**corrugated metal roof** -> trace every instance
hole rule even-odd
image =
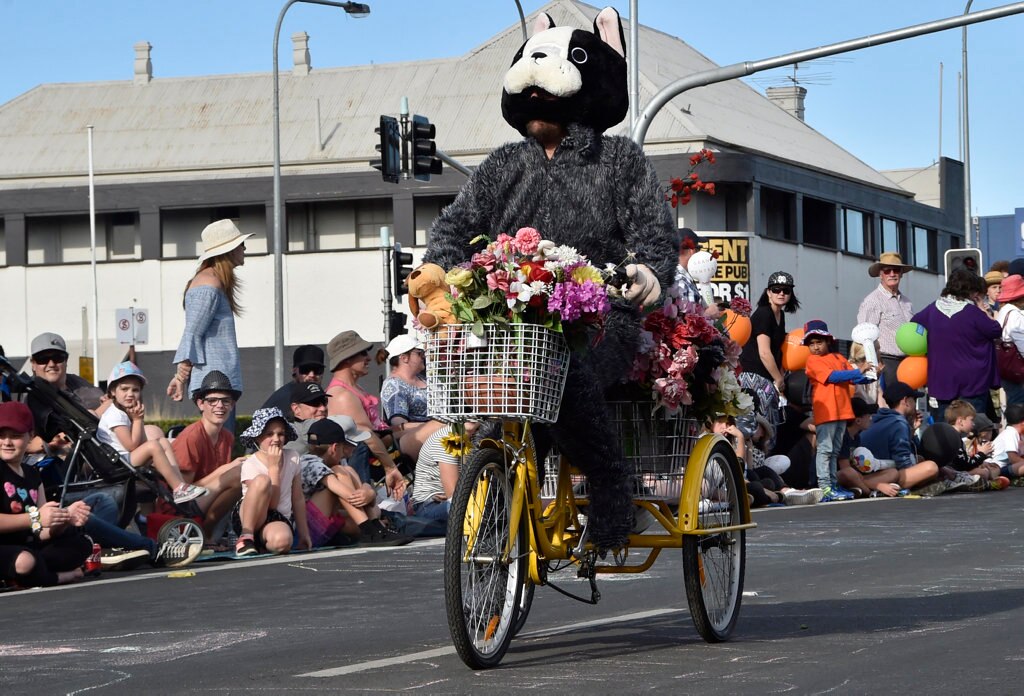
[[[107,181],[133,177],[218,176],[229,170],[234,175],[267,174],[272,166],[272,75],[259,73],[154,80],[141,86],[129,81],[41,85],[0,107],[0,188],[76,183],[87,167],[86,125],[94,125],[94,170]],[[468,163],[518,134],[501,119],[499,86],[510,59],[522,41],[518,23],[459,58],[314,70],[306,76],[294,76],[286,67],[280,74],[281,158],[286,169],[367,170],[376,140],[373,130],[381,113],[396,113],[401,95],[408,95],[413,112],[427,115],[438,127],[438,147]],[[899,192],[891,181],[742,82],[735,80],[689,92],[676,98],[653,120],[646,139],[653,150],[663,143],[698,142],[706,138]],[[675,37],[640,26],[641,104],[646,103],[658,90],[683,75],[716,67],[711,61]],[[598,9],[569,0],[556,0],[543,8],[560,25],[589,27]],[[322,149],[317,140],[317,99],[320,105]],[[628,133],[625,123],[608,132]]]

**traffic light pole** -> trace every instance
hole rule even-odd
[[[384,290],[383,296],[384,332],[385,342],[388,341],[391,335],[391,324],[393,298],[391,288],[391,257],[392,249],[390,241],[390,227],[383,225],[380,229],[380,237],[383,265]]]

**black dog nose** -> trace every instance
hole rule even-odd
[[[531,54],[531,58],[536,60],[539,59],[547,57],[547,53],[540,51],[536,51]]]

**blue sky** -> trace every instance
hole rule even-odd
[[[0,104],[42,83],[131,79],[134,42],[147,39],[152,45],[156,78],[271,70],[273,29],[284,0],[0,0],[0,57],[5,68],[0,76]],[[939,63],[944,63],[941,153],[958,159],[957,77],[961,64],[961,31],[957,29],[844,55],[843,60],[806,68],[807,73],[824,73],[825,84],[808,84],[807,123],[876,169],[928,166],[939,154]],[[720,65],[760,59],[960,14],[966,4],[958,0],[774,0],[733,0],[715,3],[639,0],[639,22],[682,39]],[[281,66],[291,66],[288,35],[298,30],[308,31],[314,68],[461,55],[519,20],[514,0],[371,0],[372,15],[356,20],[333,8],[299,3],[289,10],[282,29]],[[970,138],[973,210],[980,215],[1012,214],[1015,207],[1024,207],[1017,169],[1024,158],[1024,137],[1013,115],[1024,111],[1024,92],[1018,85],[1024,70],[1024,14],[972,26],[969,30]],[[521,0],[527,14],[547,4],[538,0]],[[975,1],[973,12],[1009,3]],[[609,2],[627,17],[629,0]],[[785,69],[760,74],[773,76],[782,84]]]

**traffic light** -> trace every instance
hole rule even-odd
[[[407,293],[405,282],[407,278],[413,271],[412,265],[413,257],[411,252],[403,252],[401,244],[396,242],[394,245],[393,262],[392,268],[393,272],[393,296],[399,297]]]
[[[426,117],[414,115],[411,128],[412,150],[412,167],[415,178],[421,181],[429,181],[431,174],[442,174],[442,160],[436,156],[435,128]]]
[[[978,275],[982,275],[982,257],[980,249],[972,248],[965,248],[961,249],[950,249],[946,251],[944,256],[945,268],[945,275],[947,282],[952,271],[958,268],[964,268],[973,272]]]
[[[370,162],[373,167],[381,171],[383,180],[393,183],[398,183],[402,168],[401,145],[401,131],[397,119],[381,114],[379,127],[375,128],[375,132],[380,136],[380,143],[374,147],[381,154],[381,158]]]
[[[389,331],[388,340],[389,342],[397,336],[408,333],[406,325],[406,321],[408,317],[405,313],[394,310],[389,310]]]

